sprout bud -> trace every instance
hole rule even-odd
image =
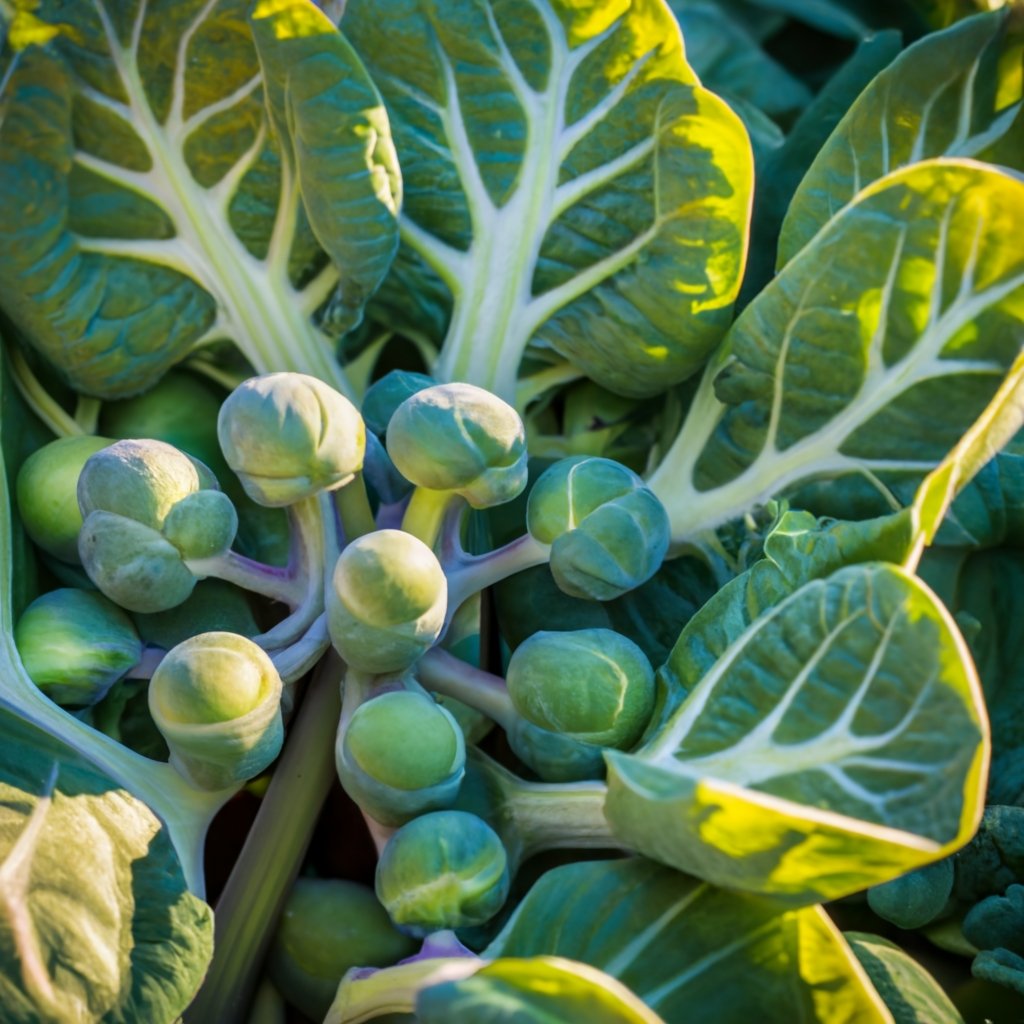
[[[268,970],[273,983],[285,998],[312,1020],[323,1020],[333,1002],[340,978],[352,967],[385,967],[415,952],[415,943],[395,928],[371,889],[351,881],[331,879],[298,878],[291,890],[280,919],[268,959]]]
[[[94,511],[115,513],[158,530],[162,528],[165,519],[175,503],[204,487],[197,463],[171,445],[155,440],[121,440],[93,455],[85,464],[78,482],[78,502],[84,518]]]
[[[530,494],[527,509],[527,524],[530,534],[541,543],[551,544],[550,568],[560,589],[571,596],[595,600],[610,600],[642,584],[656,572],[668,549],[670,530],[668,516],[660,502],[635,473],[610,459],[579,456],[561,460],[542,474]]]
[[[391,419],[398,407],[411,396],[438,383],[434,379],[424,374],[400,370],[393,370],[372,384],[367,390],[363,399],[361,410],[367,429],[379,437],[383,437],[386,433]]]
[[[39,688],[57,703],[70,706],[90,705],[99,702],[111,687],[139,662],[142,652],[142,643],[129,617],[111,601],[97,592],[71,589],[58,589],[42,595],[28,606],[14,630],[14,639],[26,671]]]
[[[178,549],[156,530],[128,518],[104,511],[96,511],[87,516],[79,537],[79,554],[88,576],[104,594],[126,609],[137,612],[153,612],[165,610],[182,603],[191,593],[197,581],[185,564]]]
[[[568,632],[538,632],[522,643],[511,656],[506,675],[509,694],[517,712],[534,725],[590,744],[628,749],[639,740],[653,711],[655,696],[654,672],[642,650],[629,639],[609,629],[586,629]]]
[[[234,540],[238,525],[238,518],[234,506],[225,494],[216,490],[201,490],[187,496],[177,503],[169,512],[164,522],[163,534],[181,553],[185,559],[198,559],[211,558],[226,553]]]
[[[508,894],[510,880],[506,852],[498,835],[480,817],[461,811],[448,810],[434,812],[414,819],[396,832],[385,846],[377,866],[376,893],[395,923],[409,934],[423,936],[433,931],[451,929],[484,923],[500,910]]]
[[[108,446],[88,460],[78,482],[78,502],[85,519],[79,535],[78,554],[88,575],[101,591],[122,606],[134,612],[158,612],[178,605],[190,595],[196,581],[185,560],[220,556],[229,549],[237,531],[238,517],[230,500],[218,490],[216,480],[205,466],[165,442],[149,440],[124,440]]]
[[[268,655],[254,642],[230,632],[210,632],[188,639],[171,650],[158,667],[149,685],[149,707],[154,721],[171,750],[171,763],[187,778],[200,788],[216,790],[254,777],[275,759],[284,740],[280,706],[282,682]]]
[[[464,772],[465,750],[463,734],[452,715],[424,693],[403,690],[384,693],[361,705],[348,723],[337,752],[337,765],[340,778],[348,794],[377,820],[387,825],[399,825],[422,813],[450,805],[456,798]]]
[[[525,489],[527,478],[527,458],[524,427],[518,413],[509,405],[483,389],[468,384],[454,383],[425,388],[401,404],[392,417],[387,431],[387,450],[399,471],[420,488],[462,495],[473,507],[484,508],[510,501]]]
[[[275,507],[287,506],[324,491],[345,486],[362,467],[365,445],[365,429],[358,411],[345,397],[316,378],[298,373],[274,373],[244,381],[223,403],[218,420],[218,435],[226,461],[242,482],[247,494],[260,505]]]
[[[348,545],[337,561],[327,596],[328,629],[335,648],[353,669],[369,673],[400,672],[408,667],[436,642],[443,626],[447,600],[447,585],[443,570],[430,548],[412,535],[398,530],[381,530],[362,536]]]
[[[77,494],[79,477],[87,460],[112,442],[105,438],[85,435],[60,438],[40,448],[25,460],[18,474],[16,487],[18,508],[24,526],[31,539],[46,552],[67,563],[80,564],[78,552],[78,537],[83,518],[79,508]]]
[[[524,718],[519,718],[512,724],[507,733],[509,745],[516,756],[540,778],[547,782],[567,782],[602,779],[606,771],[602,747],[577,740],[560,733],[541,728]]]

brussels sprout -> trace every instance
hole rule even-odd
[[[290,892],[275,934],[268,961],[270,978],[288,1001],[313,1020],[323,1020],[332,1002],[342,976],[352,967],[384,967],[415,953],[415,942],[396,929],[371,889],[351,881],[327,879],[298,878]]]
[[[170,510],[177,502],[209,485],[209,480],[202,480],[200,465],[184,453],[163,441],[130,439],[116,442],[90,457],[83,468],[78,483],[78,503],[84,518],[94,511],[114,513],[157,530],[161,529]]]
[[[387,430],[387,450],[398,470],[419,488],[462,495],[473,507],[482,508],[510,501],[524,489],[527,479],[527,459],[524,428],[518,413],[509,405],[483,389],[465,383],[454,383],[429,387],[414,394],[400,405],[392,417]]]
[[[365,429],[358,411],[345,397],[316,378],[298,373],[276,373],[249,379],[232,392],[222,406],[218,420],[218,434],[225,459],[241,481],[248,495],[261,506],[286,507],[325,490],[333,490],[347,484],[362,467],[365,445]]]
[[[222,460],[216,429],[217,418],[222,400],[222,392],[202,377],[173,368],[155,386],[142,394],[121,400],[103,403],[99,421],[101,432],[113,438],[154,438],[165,442],[201,460],[218,474]]]
[[[539,727],[526,719],[520,718],[506,724],[506,734],[510,747],[517,757],[541,779],[547,782],[570,782],[602,779],[606,771],[603,753],[605,748]]]
[[[77,497],[79,476],[88,459],[113,442],[107,438],[81,435],[57,439],[39,449],[26,459],[18,473],[16,491],[19,512],[27,533],[40,548],[64,562],[79,565],[78,536],[83,520]]]
[[[543,473],[530,493],[527,509],[527,528],[537,541],[551,545],[550,568],[557,585],[568,595],[606,602],[642,584],[656,572],[668,550],[670,532],[668,515],[656,497],[630,469],[608,459],[581,456],[562,459]]]
[[[409,666],[437,640],[444,623],[447,601],[447,585],[443,570],[430,548],[412,535],[399,530],[381,530],[362,536],[348,545],[338,559],[327,595],[328,629],[334,646],[351,667],[366,673],[400,672]]]
[[[187,778],[202,789],[220,789],[256,776],[276,758],[284,739],[280,705],[282,682],[272,661],[258,645],[245,638],[229,632],[208,632],[186,640],[172,649],[160,663],[150,681],[149,704],[152,717],[171,749],[171,763]]]
[[[450,805],[456,798],[464,772],[465,750],[463,733],[452,715],[424,693],[402,690],[383,693],[359,706],[343,731],[337,753],[338,772],[346,791],[377,820],[386,825],[400,824],[421,813]]]
[[[41,690],[58,703],[70,706],[92,705],[100,701],[111,687],[139,662],[143,644],[129,617],[111,601],[97,592],[63,588],[41,595],[27,607],[14,630],[14,639],[27,673]]]
[[[103,593],[132,612],[158,612],[184,602],[197,582],[184,560],[210,558],[227,552],[237,531],[237,515],[229,499],[216,489],[216,482],[205,466],[164,442],[149,440],[124,440],[108,446],[87,461],[78,482],[78,502],[85,521],[79,535],[78,552],[87,574]]]
[[[183,602],[171,609],[154,613],[137,613],[132,616],[136,627],[145,643],[168,650],[183,641],[204,632],[227,631],[250,637],[260,632],[246,592],[233,584],[213,578],[198,581],[190,596]]]
[[[376,893],[394,922],[409,934],[423,936],[433,931],[482,924],[499,911],[507,897],[510,883],[507,856],[500,838],[481,818],[463,811],[445,810],[423,815],[403,826],[390,838],[381,855],[376,871]]]
[[[509,694],[517,711],[526,719],[541,728],[560,733],[587,743],[626,749],[637,743],[653,711],[655,695],[654,673],[644,653],[634,642],[611,630],[598,628],[564,632],[538,632],[521,644],[511,656],[506,675]]]
[[[79,536],[79,553],[89,577],[103,593],[123,607],[134,612],[157,612],[176,606],[189,597],[197,581],[185,564],[180,551],[157,531],[145,525],[109,512],[98,511],[88,514]]]
[[[407,399],[425,389],[437,385],[437,380],[424,374],[400,370],[393,370],[372,384],[365,393],[361,408],[362,415],[368,429],[378,437],[382,437],[386,434],[390,421],[398,407]]]

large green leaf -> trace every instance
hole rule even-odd
[[[591,966],[553,957],[496,960],[469,977],[446,981],[424,989],[416,1000],[416,1019],[423,1024],[448,1024],[452,1021],[471,1021],[475,1024],[521,1024],[524,1020],[541,1024],[574,1024],[579,1021],[595,1024],[665,1024],[662,1020],[622,985]]]
[[[11,60],[0,129],[0,306],[77,389],[108,398],[142,390],[198,345],[225,337],[235,342],[258,371],[300,370],[347,387],[327,339],[309,318],[335,292],[328,314],[341,330],[358,320],[363,302],[381,280],[397,243],[395,183],[397,172],[382,104],[359,61],[324,14],[310,0],[258,3],[256,13],[275,115],[268,119],[261,68],[246,19],[247,0],[98,0],[94,3],[41,0],[32,17],[61,29],[46,47],[28,46]]]
[[[75,751],[0,707],[0,962],[0,1018],[7,1024],[137,1024],[141,1021],[168,1024],[184,1011],[203,978],[212,953],[212,914],[208,906],[187,890],[181,866],[158,818],[144,805],[82,759]]]
[[[897,945],[877,935],[850,932],[845,935],[854,953],[861,962],[892,1013],[896,1024],[964,1024],[963,1019],[938,983],[921,964]]]
[[[688,60],[704,85],[726,98],[735,97],[753,104],[770,116],[786,115],[802,108],[812,98],[809,88],[764,51],[757,40],[742,24],[712,0],[670,0],[669,4],[680,24],[685,43]]]
[[[975,829],[982,809],[988,753],[988,725],[977,677],[965,644],[945,609],[919,581],[891,565],[871,564],[848,567],[823,580],[809,582],[758,619],[724,651],[667,723],[636,753],[607,752],[609,793],[605,812],[614,832],[632,848],[718,885],[777,895],[797,904],[835,898],[878,883],[939,858],[964,844]]]
[[[1024,343],[1024,249],[1006,244],[1024,217],[1024,180],[969,161],[935,160],[897,171],[866,189],[819,233],[742,314],[706,372],[677,441],[648,482],[669,509],[675,541],[682,542],[740,516],[769,497],[813,480],[859,479],[890,508],[910,504],[920,481],[956,447],[998,394]],[[979,444],[1001,424],[1015,430],[1019,404],[1011,391],[999,403],[995,422],[987,423]]]
[[[627,860],[578,863],[550,870],[535,884],[501,933],[484,952],[485,957],[557,956],[584,961],[620,980],[670,1024],[718,1024],[746,1019],[784,1024],[794,1020],[857,1024],[891,1020],[862,970],[833,925],[819,907],[794,910],[770,901],[719,889],[640,858]]]
[[[444,379],[467,380],[514,402],[520,363],[528,348],[627,395],[650,395],[698,370],[729,322],[745,256],[752,169],[749,143],[741,124],[724,103],[701,87],[684,58],[678,27],[662,0],[610,4],[595,0],[350,0],[342,24],[385,97],[403,169],[405,203],[400,222],[403,243],[438,274],[454,297],[452,321],[434,374]]]
[[[778,256],[779,267],[787,263],[845,205],[864,188],[899,167],[940,156],[977,158],[1024,168],[1024,123],[1020,66],[1024,44],[1024,10],[1009,8],[966,20],[943,32],[932,34],[907,49],[866,88],[821,149],[796,192],[782,228]]]

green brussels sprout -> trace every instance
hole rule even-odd
[[[134,612],[157,612],[173,607],[189,597],[196,581],[185,560],[212,558],[228,551],[237,530],[237,512],[205,466],[166,443],[153,440],[123,440],[104,448],[87,461],[78,482],[78,501],[84,520],[79,536],[78,548],[83,568],[101,591],[122,606]]]
[[[143,645],[130,618],[112,602],[98,592],[62,588],[42,595],[28,606],[15,627],[14,639],[26,671],[35,684],[55,702],[70,706],[92,705],[101,700],[112,686],[139,662]]]
[[[286,1000],[313,1020],[323,1020],[334,999],[340,978],[352,967],[385,967],[414,954],[416,947],[414,941],[396,929],[371,888],[346,880],[298,878],[290,892],[275,933],[268,960],[269,976]]]
[[[16,485],[17,504],[22,522],[30,538],[43,550],[64,562],[79,565],[78,536],[83,520],[78,503],[78,481],[83,468],[89,458],[113,442],[109,438],[84,435],[60,438],[40,448],[25,460],[18,474]]]
[[[204,632],[227,631],[250,637],[260,632],[246,592],[233,584],[214,578],[198,581],[188,599],[173,608],[154,613],[135,613],[132,617],[139,634],[147,644],[168,650],[185,640]]]
[[[359,413],[349,400],[317,378],[298,373],[276,373],[248,379],[235,389],[223,403],[218,420],[218,434],[225,460],[241,481],[249,497],[263,506],[282,507],[347,484],[362,467],[365,445],[365,428]]]
[[[170,510],[177,502],[209,485],[209,480],[202,480],[200,465],[184,453],[162,441],[129,439],[116,442],[90,457],[83,467],[78,483],[78,503],[84,518],[94,511],[103,511],[125,517],[157,530],[161,529]]]
[[[401,530],[379,530],[356,539],[346,547],[337,561],[326,597],[328,629],[333,645],[353,669],[368,673],[399,672],[407,668],[435,643],[443,627],[447,601],[447,581],[437,558],[426,544]]]
[[[602,779],[606,772],[603,753],[606,748],[577,740],[569,736],[540,727],[524,718],[520,718],[507,725],[506,734],[510,747],[517,757],[540,778],[547,782],[567,782]]]
[[[508,894],[510,882],[507,855],[500,838],[480,817],[463,811],[443,810],[420,816],[402,827],[391,837],[381,854],[376,873],[376,893],[394,922],[410,935],[423,936],[434,931],[481,924],[493,917],[501,908]]]
[[[216,426],[223,394],[216,386],[201,377],[179,369],[172,369],[153,387],[140,395],[103,404],[99,422],[101,432],[113,438],[153,438],[166,442],[200,460],[217,473],[222,462]]]
[[[171,752],[171,763],[184,776],[202,789],[217,790],[250,779],[267,767],[277,756],[283,742],[283,726],[280,708],[282,681],[268,655],[252,641],[229,632],[208,632],[191,638],[174,647],[159,664],[151,680],[149,690],[150,711]]]
[[[539,542],[551,545],[550,568],[558,587],[570,596],[606,602],[641,585],[656,572],[669,548],[670,530],[668,515],[658,499],[630,469],[610,460],[596,457],[578,456],[560,460],[542,474],[530,494],[527,509],[527,526],[530,534]]]
[[[473,507],[482,508],[510,501],[524,489],[527,479],[527,459],[524,428],[518,413],[505,402],[483,389],[464,383],[431,386],[416,393],[401,404],[392,416],[387,433],[387,450],[399,472],[419,488],[462,495]]]
[[[591,744],[627,749],[639,740],[654,709],[655,687],[653,670],[642,650],[629,639],[611,630],[598,628],[563,632],[538,632],[523,642],[511,656],[506,674],[509,695],[518,713],[534,725]]]
[[[424,374],[400,370],[392,370],[369,387],[365,394],[362,402],[361,411],[368,430],[379,437],[383,437],[396,410],[405,400],[423,390],[438,384],[435,379]]]
[[[224,493],[214,490],[200,490],[183,498],[169,511],[164,521],[162,533],[187,559],[198,559],[211,558],[223,553],[229,549],[234,539],[238,523],[237,514],[230,500]]]
[[[465,746],[463,734],[453,716],[425,693],[403,690],[386,692],[360,705],[352,716],[339,739],[337,762],[339,777],[350,796],[378,821],[386,825],[399,825],[424,812],[449,806],[457,797],[465,766]]]
[[[87,516],[79,536],[79,553],[87,574],[102,592],[124,608],[134,612],[157,612],[176,606],[188,598],[197,580],[185,564],[180,551],[157,531],[131,519],[108,512],[96,511]]]

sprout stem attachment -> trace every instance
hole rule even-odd
[[[335,506],[340,519],[346,543],[378,529],[370,505],[362,472],[357,472],[351,482],[334,492]]]
[[[441,532],[446,515],[453,504],[457,503],[461,509],[465,501],[451,491],[436,491],[418,486],[414,491],[403,516],[401,529],[415,536],[429,547],[433,548]]]
[[[422,656],[415,668],[416,676],[425,689],[456,699],[483,713],[507,730],[519,716],[512,704],[504,680],[497,676],[472,666],[440,648],[435,647]]]
[[[305,592],[305,581],[292,575],[288,569],[266,565],[229,550],[225,555],[202,559],[190,559],[185,562],[192,574],[200,578],[212,576],[289,605],[295,608],[300,604]]]
[[[272,930],[309,843],[319,812],[335,778],[333,739],[340,707],[339,686],[344,664],[330,652],[315,673],[261,807],[233,871],[215,909],[215,954],[205,981],[184,1019],[191,1024],[216,1021],[220,1024],[238,1024],[246,1018],[248,1004],[272,936]]]
[[[449,617],[469,597],[519,572],[545,563],[549,560],[551,547],[534,539],[530,534],[525,535],[487,554],[471,557],[456,543],[445,547],[455,548],[450,554],[448,549],[443,552],[442,562],[448,581],[448,599]]]

